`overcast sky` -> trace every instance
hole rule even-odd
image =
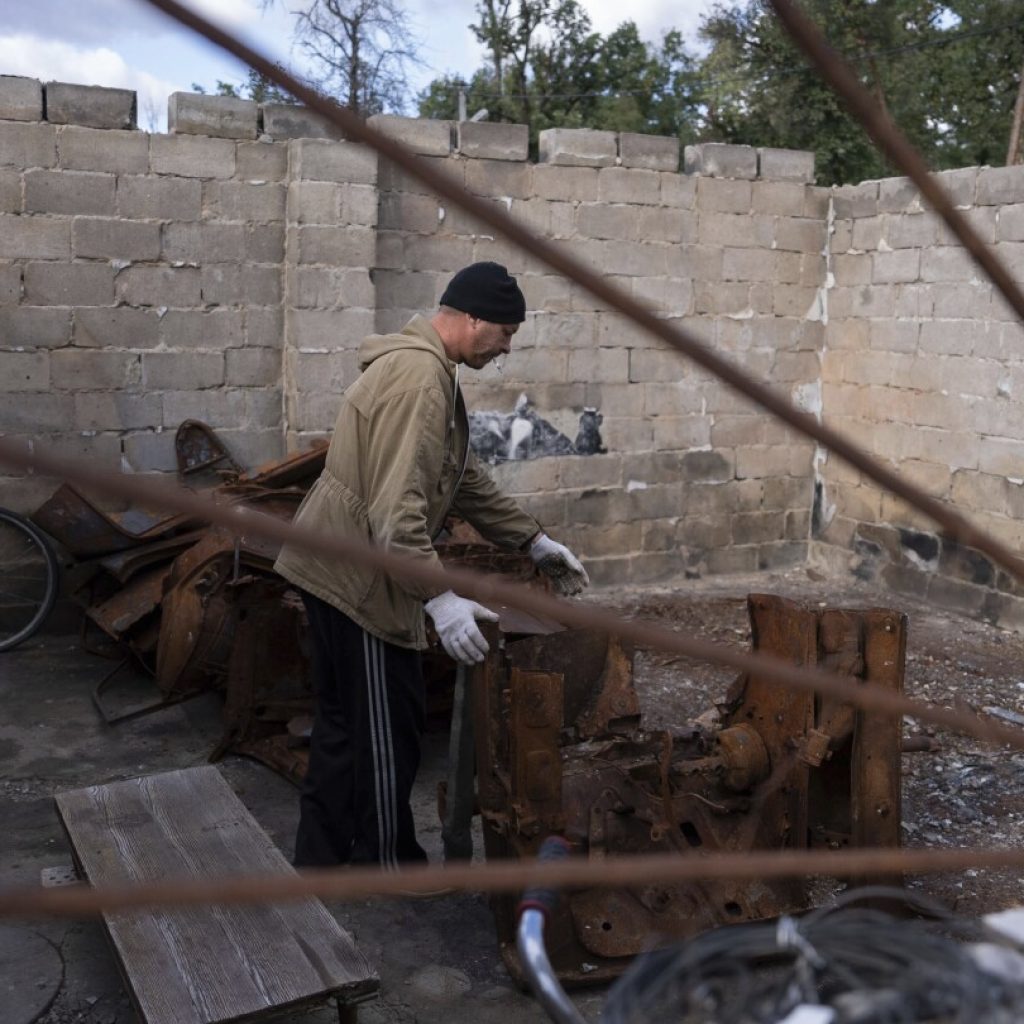
[[[189,90],[194,81],[212,89],[218,79],[241,84],[246,71],[231,58],[191,35],[141,0],[0,0],[0,74],[23,75],[40,79],[131,88],[138,92],[140,128],[165,130],[167,97],[172,91]],[[426,65],[417,72],[414,83],[418,89],[441,72],[471,73],[481,62],[481,50],[466,26],[475,19],[473,0],[406,0]],[[300,65],[300,54],[291,50],[291,9],[298,0],[275,0],[267,7],[258,0],[187,0],[191,6],[232,31],[239,32],[256,48],[285,63]],[[629,6],[615,0],[582,0],[597,31],[608,33],[627,17],[634,19],[644,37],[654,41],[668,28],[679,27],[692,46],[700,14],[711,6],[711,0],[640,0]]]

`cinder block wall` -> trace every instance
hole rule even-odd
[[[827,291],[828,316],[823,363],[823,403],[827,419],[937,498],[947,502],[1017,551],[1024,541],[1024,329],[939,218],[926,209],[913,183],[899,177],[835,190],[830,256],[833,285]],[[1024,628],[1023,588],[977,552],[965,550],[936,535],[934,525],[836,459],[821,464],[815,519],[814,556],[866,578],[880,578],[893,588],[1014,628]],[[938,175],[966,217],[1018,277],[1024,266],[1024,167],[962,169]]]
[[[303,110],[177,93],[170,102],[170,135],[134,131],[133,93],[0,78],[0,359],[3,363],[1,429],[136,472],[173,470],[173,431],[187,417],[210,422],[240,462],[251,465],[330,433],[340,393],[357,373],[355,349],[366,332],[398,328],[413,313],[433,309],[451,272],[474,259],[501,259],[521,278],[532,312],[502,370],[464,375],[470,407],[509,413],[520,393],[572,440],[584,407],[599,409],[607,453],[505,463],[494,474],[555,532],[583,552],[596,580],[635,579],[795,564],[806,558],[810,532],[812,448],[562,280],[438,200],[364,147],[331,138],[330,129]],[[811,155],[727,146],[693,147],[681,159],[677,140],[558,128],[544,134],[539,165],[527,162],[524,126],[427,122],[384,116],[376,124],[442,165],[472,192],[486,196],[777,387],[813,405],[817,401],[827,192],[814,187]],[[5,478],[0,500],[30,510],[52,488],[52,482]]]
[[[494,259],[506,264],[522,283],[530,313],[499,373],[494,367],[462,377],[470,408],[508,413],[524,393],[538,413],[573,439],[584,407],[599,409],[607,454],[498,463],[493,475],[548,527],[584,554],[592,576],[601,581],[656,580],[690,572],[727,572],[796,564],[805,560],[810,533],[812,447],[582,291],[394,169],[382,165],[376,281],[378,330],[397,329],[416,311],[433,307],[452,272],[472,260]],[[695,147],[686,154],[686,173],[680,173],[676,140],[561,129],[542,134],[540,164],[527,163],[525,126],[384,120],[381,124],[445,167],[472,194],[494,199],[519,221],[558,243],[674,323],[680,324],[787,395],[817,402],[819,364],[827,191],[806,183],[813,175],[812,156],[729,146]],[[780,180],[759,177],[759,165]]]

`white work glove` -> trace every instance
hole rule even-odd
[[[461,597],[449,590],[424,603],[424,610],[431,616],[442,645],[450,657],[464,665],[472,665],[483,661],[490,647],[476,624],[476,620],[497,622],[500,616],[478,603]]]
[[[541,532],[531,545],[529,554],[537,568],[551,579],[557,592],[563,596],[570,596],[580,593],[589,583],[589,578],[582,564],[568,548],[548,537],[545,533]]]

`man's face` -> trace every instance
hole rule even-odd
[[[498,324],[468,316],[469,326],[468,338],[464,353],[464,363],[474,369],[481,369],[498,356],[506,354],[510,351],[512,338],[519,328],[519,324]]]

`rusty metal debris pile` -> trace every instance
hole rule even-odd
[[[121,513],[105,512],[80,491],[65,483],[31,518],[76,560],[67,573],[67,592],[84,610],[83,640],[97,653],[112,642],[119,664],[98,683],[92,697],[108,722],[124,721],[211,690],[224,691],[224,735],[212,758],[230,750],[259,758],[297,782],[305,773],[312,704],[304,630],[305,612],[296,590],[271,570],[279,546],[259,537],[207,525],[184,514],[170,515],[135,506]],[[236,463],[206,424],[189,420],[180,425],[175,441],[179,476],[188,486],[207,491],[218,504],[250,508],[289,523],[325,463],[326,444],[246,472]],[[439,547],[446,564],[503,574],[524,582],[535,575],[531,559],[490,548],[465,524],[452,524],[452,536]],[[109,692],[119,673],[133,663],[153,676],[160,697],[125,710],[111,708]],[[431,707],[442,710],[454,668],[442,652],[430,652],[426,666]],[[531,631],[537,623],[512,617],[512,627]]]
[[[598,631],[570,630],[498,644],[472,678],[480,804],[487,858],[533,858],[542,840],[551,833],[567,836],[575,852],[597,862],[629,854],[656,853],[705,858],[724,852],[900,845],[900,721],[867,715],[851,705],[795,691],[755,675],[739,677],[720,706],[684,727],[645,733],[633,678],[633,650]],[[573,892],[545,929],[549,955],[561,979],[570,983],[606,980],[653,941],[685,938],[719,925],[754,921],[808,908],[810,899],[805,880],[779,879],[753,883],[729,880]],[[754,648],[800,665],[820,665],[896,692],[902,691],[906,637],[906,616],[887,610],[850,611],[810,608],[776,597],[754,594],[748,599]],[[494,903],[503,958],[514,975],[521,973],[515,951],[515,901],[502,895]]]

